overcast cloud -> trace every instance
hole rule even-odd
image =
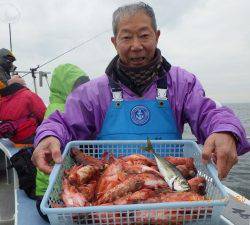
[[[161,33],[159,44],[162,53],[172,65],[178,65],[195,74],[203,85],[207,95],[221,102],[250,102],[250,76],[249,72],[250,56],[250,16],[249,12],[250,6],[250,1],[246,0],[219,0],[150,0],[146,1],[154,8]],[[43,0],[0,0],[0,20],[3,16],[1,9],[7,2],[16,6],[21,14],[20,20],[12,25],[12,31],[13,51],[17,58],[16,64],[19,70],[25,70],[40,65],[62,53],[104,31],[109,30],[90,42],[45,66],[40,70],[51,71],[59,64],[69,62],[77,65],[87,72],[90,77],[94,78],[104,73],[105,68],[116,52],[110,41],[112,12],[119,6],[134,1],[108,0],[53,0],[49,1]],[[0,47],[9,48],[9,41],[8,24],[0,21]],[[38,94],[48,103],[48,90],[46,86],[38,89]],[[30,75],[25,78],[30,88],[32,89],[32,80]]]

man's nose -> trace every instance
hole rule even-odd
[[[136,51],[144,49],[143,48],[143,47],[140,41],[136,36],[134,39],[133,37],[131,48],[131,50]]]

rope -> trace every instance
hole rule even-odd
[[[76,46],[59,55],[54,58],[53,58],[50,60],[49,60],[42,64],[37,66],[35,69],[37,70],[37,69],[42,67],[53,61],[66,54],[76,49],[89,42],[105,33],[109,32],[111,30],[109,29],[104,31],[100,33],[99,33],[96,35],[90,38],[85,41],[84,41]],[[31,71],[27,73],[20,77],[25,77],[27,75],[31,73]]]

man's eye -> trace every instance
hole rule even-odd
[[[139,37],[144,38],[148,38],[149,35],[147,34],[143,34]]]
[[[121,38],[124,40],[128,40],[132,37],[128,36],[125,36]]]

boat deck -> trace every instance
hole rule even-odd
[[[242,196],[231,190],[226,188],[226,189],[230,195],[229,203],[228,204],[226,208],[224,209],[223,216],[233,224],[238,225],[250,225],[250,201],[245,198]]]
[[[14,216],[15,208],[15,197],[13,193],[14,193],[14,187],[13,170],[10,170],[8,176],[6,176],[6,165],[5,156],[3,152],[1,150],[0,155],[0,198],[1,206],[5,206],[4,207],[0,207],[0,224],[13,225],[15,220]],[[7,180],[7,177],[12,178]]]

